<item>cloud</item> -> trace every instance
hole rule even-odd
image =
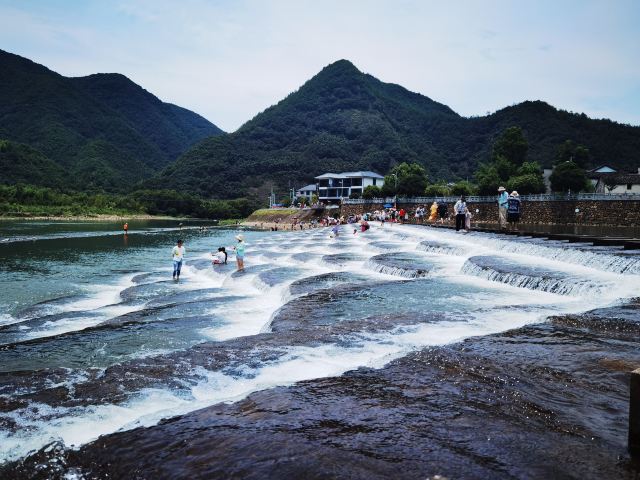
[[[640,125],[640,111],[634,87],[640,84],[640,36],[637,29],[640,8],[633,1],[537,2],[530,4],[500,0],[489,2],[462,1],[446,3],[415,1],[336,1],[282,0],[271,2],[243,0],[185,0],[177,2],[167,0],[20,2],[0,0],[0,44],[6,49],[26,56],[66,75],[84,75],[100,71],[122,72],[162,99],[195,110],[229,132],[296,89],[328,63],[344,57],[384,81],[397,83],[448,105],[463,115],[483,114],[526,99],[541,99],[562,108]]]

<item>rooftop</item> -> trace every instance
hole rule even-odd
[[[353,171],[355,172],[331,173],[326,173],[315,177],[316,179],[339,178],[345,178],[363,177],[381,179],[385,178],[381,175],[371,171]]]

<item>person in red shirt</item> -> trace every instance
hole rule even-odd
[[[405,215],[406,212],[405,212],[404,208],[402,208],[399,213],[399,223],[403,223]]]

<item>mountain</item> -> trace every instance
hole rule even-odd
[[[60,187],[67,185],[66,173],[62,167],[50,160],[41,153],[27,145],[12,142],[5,140],[0,140],[0,170],[2,179],[2,183],[8,184],[23,183],[29,183],[47,187]]]
[[[156,178],[149,181],[149,186],[162,186],[170,178],[173,186],[213,197],[229,198],[247,195],[264,196],[273,184],[282,190],[310,183],[316,175],[328,172],[359,170],[372,170],[382,173],[401,161],[417,161],[426,167],[432,180],[471,178],[479,162],[488,159],[494,141],[504,129],[514,125],[522,127],[530,145],[529,158],[549,167],[553,161],[558,145],[568,139],[589,147],[593,164],[606,163],[634,170],[640,163],[640,128],[623,125],[607,120],[597,120],[559,110],[543,102],[525,102],[484,117],[464,118],[444,105],[397,85],[385,83],[360,71],[348,61],[341,60],[326,67],[298,90],[258,115],[232,134],[205,140],[190,149]]]
[[[160,100],[124,76],[117,74],[100,74],[77,78],[64,77],[25,58],[0,50],[0,138],[29,146],[63,169],[70,185],[85,188],[99,187],[114,190],[124,188],[152,175],[175,160],[179,155],[201,139],[223,133],[220,129],[197,114]],[[0,172],[0,183],[10,182],[10,178]],[[26,180],[35,183],[38,176],[34,167],[32,180]]]

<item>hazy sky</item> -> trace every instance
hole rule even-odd
[[[446,104],[464,116],[479,115],[528,99],[542,99],[560,108],[640,126],[640,0],[580,1],[560,0],[548,1],[434,1],[264,0],[260,1],[186,0],[0,0],[0,48],[29,58],[67,76],[80,76],[98,72],[121,72],[163,100],[194,110],[229,132],[296,89],[327,64],[345,57],[361,70]]]

